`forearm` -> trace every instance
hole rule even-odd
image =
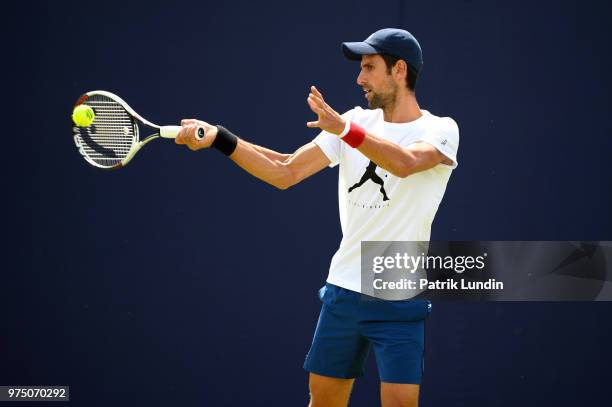
[[[433,168],[440,163],[452,165],[452,160],[443,155],[437,148],[426,142],[416,142],[404,147],[390,141],[383,139],[371,134],[367,134],[362,144],[358,146],[359,151],[379,166],[385,169],[397,177],[404,178],[410,175]]]
[[[280,189],[285,189],[302,181],[330,165],[330,161],[321,149],[313,142],[307,143],[291,154],[283,154],[245,141],[238,138],[226,129],[220,126],[213,126],[206,122],[193,119],[184,119],[182,122],[183,128],[176,137],[175,143],[187,145],[192,151],[213,147],[226,155],[239,166],[250,174]],[[197,132],[200,127],[205,128],[205,135],[202,139],[196,136]]]
[[[403,177],[407,176],[409,172],[416,164],[415,157],[408,151],[401,146],[397,144],[368,133],[362,144],[358,148],[359,151],[380,167],[388,171],[392,174],[399,177]]]
[[[293,184],[292,174],[290,169],[286,162],[291,155],[287,154],[283,154],[252,144],[241,139],[239,139],[235,150],[230,157],[236,164],[250,174],[280,189],[285,189]]]
[[[286,154],[277,152],[261,146],[248,142],[244,140],[240,140],[241,142],[246,144],[265,156],[271,160],[275,161],[286,162],[291,156],[291,154]]]

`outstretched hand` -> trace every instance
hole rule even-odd
[[[307,122],[307,127],[314,128],[318,128],[337,135],[341,134],[345,127],[345,120],[333,109],[324,101],[323,95],[319,92],[315,86],[311,86],[311,92],[307,99],[308,104],[311,110],[318,116],[316,121]]]

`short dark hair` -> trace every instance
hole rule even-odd
[[[405,60],[407,67],[408,67],[406,81],[407,88],[413,91],[415,90],[418,74],[416,70],[409,64]],[[386,65],[387,73],[390,74],[392,69],[400,58],[391,55],[385,54],[380,54],[384,60]]]

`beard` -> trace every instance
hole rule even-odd
[[[383,110],[386,108],[394,105],[397,93],[396,87],[392,87],[390,91],[385,93],[382,93],[371,91],[372,96],[368,101],[368,108],[373,109],[382,108]]]

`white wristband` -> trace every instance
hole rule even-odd
[[[342,138],[347,135],[350,130],[350,124],[351,124],[350,120],[346,120],[345,124],[345,128],[344,129],[341,133],[337,135],[340,138]]]

